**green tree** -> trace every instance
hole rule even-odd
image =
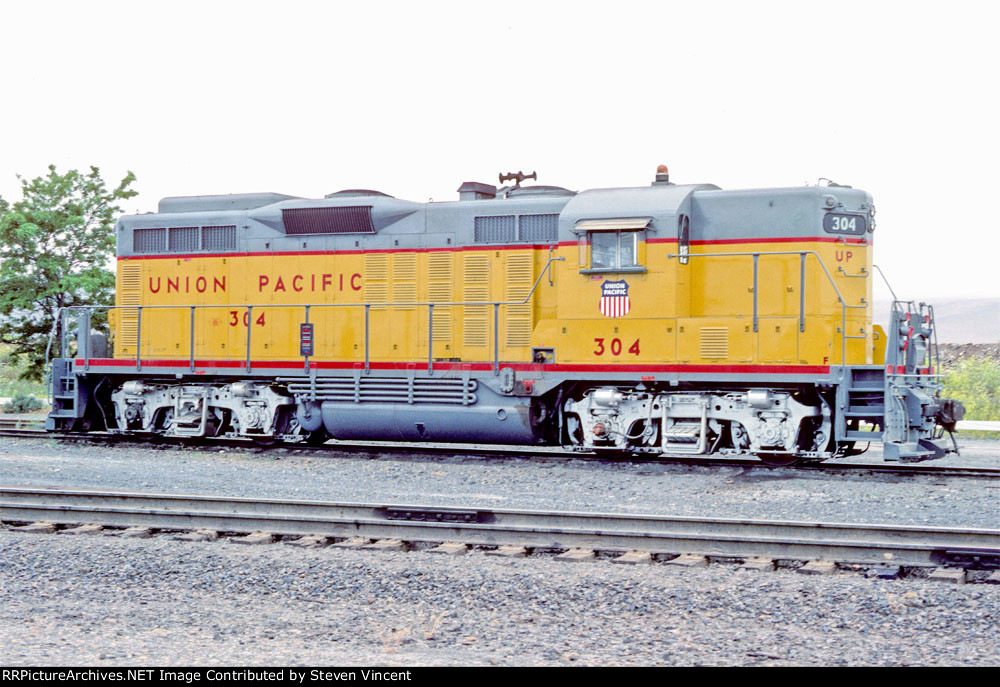
[[[114,227],[116,218],[122,211],[118,203],[138,194],[130,186],[136,179],[129,171],[116,188],[109,190],[96,167],[91,166],[88,174],[72,169],[62,175],[50,164],[48,174],[29,180],[19,177],[23,198],[11,204],[0,197],[0,343],[12,344],[11,357],[27,362],[21,377],[40,380],[44,373],[46,344],[58,309],[74,305],[95,304],[111,305],[114,301],[115,274],[110,268],[115,249]]]
[[[944,379],[944,387],[942,395],[962,401],[966,409],[965,420],[1000,420],[1000,365],[984,358],[970,358],[960,361],[956,367],[947,373]]]

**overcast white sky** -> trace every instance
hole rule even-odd
[[[495,182],[498,171],[538,170],[540,182],[576,189],[649,184],[657,163],[669,164],[673,182],[712,182],[724,188],[796,186],[825,177],[871,191],[877,207],[876,258],[902,297],[1000,297],[1000,211],[997,207],[1000,123],[1000,2],[616,2],[378,3],[246,2],[29,2],[3,4],[0,49],[0,195],[12,201],[20,196],[16,174],[35,177],[53,162],[62,170],[96,165],[114,183],[129,169],[137,173],[140,195],[129,202],[126,211],[152,211],[166,195],[272,191],[315,197],[343,188],[367,187],[412,200],[453,200],[462,180]]]

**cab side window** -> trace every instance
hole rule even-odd
[[[612,269],[617,267],[617,232],[597,232],[592,234],[591,241],[591,267],[594,269]]]
[[[638,267],[638,245],[640,232],[636,231],[598,231],[592,232],[590,237],[591,249],[591,261],[590,268],[596,270],[611,270]]]
[[[678,253],[680,264],[688,264],[689,260],[690,236],[690,224],[689,217],[684,214],[678,215]]]

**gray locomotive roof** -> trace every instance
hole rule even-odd
[[[507,218],[518,225],[524,217],[535,215],[557,216],[558,230],[535,243],[576,240],[577,231],[590,226],[580,222],[622,219],[642,224],[657,237],[669,237],[677,232],[677,216],[683,212],[691,217],[691,240],[762,236],[799,236],[821,232],[823,211],[869,212],[871,197],[864,191],[842,187],[801,187],[726,191],[710,184],[657,184],[651,186],[594,189],[576,193],[562,189],[527,186],[505,197],[426,203],[407,201],[373,191],[350,190],[314,200],[273,193],[165,198],[159,203],[161,212],[121,217],[118,226],[118,255],[133,255],[134,230],[146,228],[235,227],[236,243],[230,251],[323,251],[428,248],[477,244],[475,230],[478,218]],[[287,235],[283,214],[285,210],[355,207],[370,207],[373,233]],[[165,254],[186,251],[161,250]],[[525,243],[517,240],[497,242]]]
[[[842,187],[801,186],[776,188],[698,191],[692,198],[691,240],[713,240],[756,237],[793,237],[822,233],[822,214],[829,211],[868,214],[872,206],[871,195],[862,190]]]
[[[275,193],[265,192],[259,193],[166,197],[160,200],[157,211],[161,214],[234,210],[248,210],[280,202],[286,200],[296,199],[299,197]]]
[[[579,222],[586,220],[619,219],[646,217],[651,219],[650,228],[654,231],[672,232],[675,228],[677,214],[690,213],[691,196],[698,191],[719,189],[711,184],[678,185],[674,184],[655,184],[650,186],[638,187],[594,189],[578,193],[564,207],[560,216],[560,233],[572,237],[572,232]]]

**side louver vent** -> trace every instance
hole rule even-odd
[[[228,251],[237,249],[237,229],[235,225],[218,226],[153,228],[135,229],[133,233],[133,253],[138,254],[163,253],[189,253],[201,251]]]
[[[559,213],[542,214],[493,216],[479,216],[474,218],[474,242],[479,243],[507,243],[557,240]]]
[[[145,253],[164,252],[167,248],[167,228],[148,228],[146,229],[136,229],[133,234],[133,250],[137,253]]]
[[[171,252],[179,252],[196,251],[200,249],[200,235],[198,227],[170,227],[168,235],[168,250]]]
[[[433,303],[444,302],[449,302],[453,300],[453,254],[449,252],[433,252],[428,255],[428,281],[427,288],[428,300]],[[452,336],[452,306],[439,306],[434,307],[433,316],[433,339],[435,343],[442,342],[450,344]]]
[[[202,250],[235,250],[237,246],[236,225],[227,225],[225,226],[208,226],[202,227]]]
[[[530,293],[534,281],[533,256],[529,254],[515,254],[505,256],[505,301],[520,301],[526,299]],[[511,304],[506,306],[506,346],[512,347],[529,345],[533,324],[533,305],[529,302],[522,304]]]
[[[514,215],[505,216],[483,216],[475,217],[474,224],[474,239],[476,243],[501,243],[512,242],[516,240],[516,219]]]
[[[463,266],[464,274],[462,296],[464,302],[488,302],[490,297],[490,257],[474,253],[464,255]],[[463,345],[467,347],[478,347],[487,345],[490,317],[490,306],[464,306],[463,329]]]
[[[283,209],[282,216],[286,232],[290,235],[319,234],[375,234],[372,218],[372,206],[347,206],[345,207],[303,208]]]
[[[115,353],[119,355],[124,354],[134,355],[138,334],[138,306],[142,304],[142,264],[138,262],[119,262],[117,291],[118,305],[123,306],[119,311],[119,321],[116,336]]]
[[[703,327],[700,331],[700,350],[702,359],[725,359],[729,357],[729,332],[728,327]]]
[[[397,304],[417,303],[417,257],[415,253],[401,253],[393,256],[392,291],[392,303]],[[395,310],[415,310],[414,305],[397,305]]]
[[[558,239],[558,214],[532,214],[532,215],[519,215],[519,241],[553,241]]]
[[[367,253],[364,258],[365,276],[363,295],[364,301],[372,304],[381,303],[387,303],[389,299],[389,255],[382,253]],[[385,305],[373,305],[371,310],[385,310]]]

